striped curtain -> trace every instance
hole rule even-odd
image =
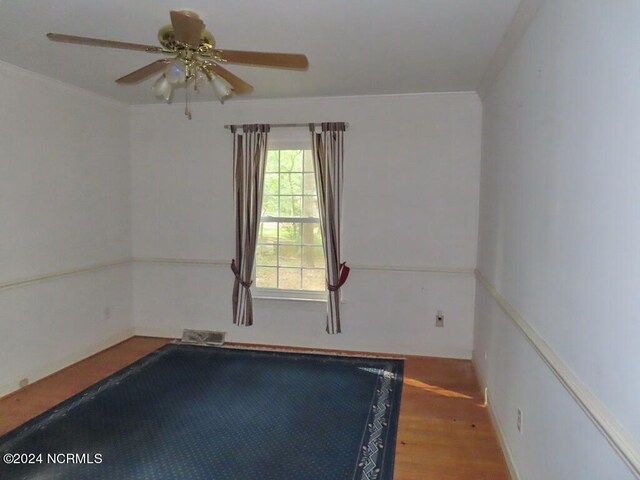
[[[233,321],[235,325],[249,326],[253,324],[253,318],[252,297],[250,288],[253,282],[253,270],[255,258],[257,235],[261,216],[264,175],[266,163],[268,133],[270,129],[269,125],[242,125],[242,133],[238,132],[235,126],[231,128],[233,136],[234,186],[234,199],[236,230],[236,254],[231,263],[231,269],[235,275],[235,279],[232,298],[233,302]]]
[[[323,123],[319,125],[320,131],[316,132],[316,124],[309,124],[312,138],[312,149],[314,161],[322,237],[326,263],[328,298],[326,331],[330,334],[341,333],[340,302],[340,289],[347,279],[350,270],[345,261],[341,263],[340,248],[341,216],[341,202],[343,182],[343,135],[346,129],[345,123]]]

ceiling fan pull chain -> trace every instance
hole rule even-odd
[[[236,94],[247,94],[254,90],[252,86],[221,66],[220,64],[234,64],[305,70],[308,68],[308,58],[302,54],[229,50],[215,49],[216,43],[212,34],[204,28],[204,23],[195,12],[188,10],[171,10],[170,14],[171,24],[161,28],[157,34],[161,47],[156,46],[54,33],[46,34],[50,41],[139,51],[151,53],[168,54],[173,58],[163,58],[147,65],[116,80],[120,84],[136,84],[157,73],[162,73],[152,87],[152,91],[158,98],[162,98],[168,103],[172,103],[172,98],[175,88],[184,86],[187,90],[184,114],[191,120],[190,102],[188,89],[190,80],[194,82],[194,92],[199,93],[202,86],[197,84],[199,72],[202,84],[210,83],[218,99],[223,103],[226,98]]]
[[[188,84],[185,88],[185,107],[184,112],[186,117],[191,121],[192,117],[189,105],[189,91]]]

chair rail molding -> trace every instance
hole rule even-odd
[[[633,473],[636,478],[640,479],[640,445],[626,430],[614,415],[606,406],[580,379],[540,335],[497,290],[480,271],[476,269],[476,278],[523,334],[530,344],[560,382]]]
[[[418,267],[387,265],[389,266],[360,264],[348,264],[354,270],[365,270],[380,271],[403,272],[428,273],[453,274],[474,275],[475,270],[471,268],[443,267],[439,266],[416,266]],[[209,265],[229,267],[231,260],[209,259],[176,258],[154,257],[134,257],[130,260],[134,263],[149,264],[173,264],[196,265]]]
[[[130,263],[130,259],[125,259],[116,260],[92,264],[85,266],[64,270],[42,274],[34,276],[20,278],[0,283],[0,291],[6,289],[28,286],[37,283],[69,276],[87,273]]]

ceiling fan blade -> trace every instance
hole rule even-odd
[[[304,69],[308,68],[308,60],[306,56],[302,54],[276,53],[228,50],[216,49],[213,54],[218,58],[227,63],[244,64],[249,65],[284,68],[299,69]]]
[[[244,81],[219,65],[212,63],[208,63],[206,66],[207,69],[214,74],[220,76],[230,84],[236,94],[245,94],[249,93],[253,91],[253,86]]]
[[[161,47],[115,41],[69,35],[53,33],[48,33],[47,36],[50,40],[58,42],[67,43],[114,48],[132,50],[160,53],[164,51]]]
[[[124,83],[128,84],[137,83],[147,78],[152,75],[165,69],[167,65],[172,61],[168,59],[160,59],[145,66],[131,73],[116,80],[117,83]]]
[[[179,11],[170,11],[171,22],[173,26],[175,39],[179,42],[186,44],[197,49],[201,44],[202,31],[204,27],[204,22],[195,15],[189,12]]]

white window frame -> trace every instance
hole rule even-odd
[[[257,299],[270,300],[287,300],[298,301],[321,302],[327,303],[327,289],[320,291],[277,288],[262,288],[255,286],[254,288],[253,297]],[[272,141],[271,138],[268,142],[268,150],[311,150],[310,139],[304,140],[280,140]],[[265,222],[298,223],[320,223],[320,219],[311,217],[280,217],[266,216],[261,218],[260,222],[267,221]],[[326,278],[326,264],[324,269]],[[254,265],[254,279],[256,274]]]

